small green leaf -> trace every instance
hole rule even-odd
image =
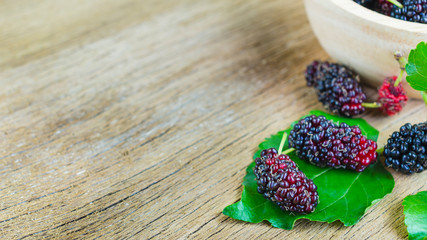
[[[427,238],[427,191],[423,191],[414,195],[410,195],[406,197],[403,201],[402,205],[404,206],[405,222],[409,235],[409,240],[419,240]]]
[[[407,75],[406,79],[410,86],[416,90],[421,91],[427,91],[427,42],[420,42],[415,49],[411,49],[408,59],[408,64],[406,65],[406,69]]]
[[[276,205],[257,192],[257,186],[256,179],[253,169],[256,162],[252,162],[247,169],[247,174],[244,178],[243,183],[244,187],[241,200],[236,203],[226,207],[223,211],[224,214],[232,218],[254,223],[258,223],[266,220],[270,222],[272,226],[289,230],[293,228],[295,221],[299,219],[305,219],[330,223],[339,219],[346,226],[350,226],[356,224],[364,214],[368,208],[386,195],[391,192],[394,186],[394,181],[392,175],[387,171],[383,167],[379,162],[369,167],[364,172],[359,173],[343,169],[319,168],[301,159],[300,160],[294,152],[288,155],[296,162],[300,170],[304,172],[306,176],[314,181],[318,188],[319,199],[319,203],[314,212],[306,215],[296,215],[283,211]],[[350,125],[358,125],[361,129],[363,134],[369,139],[376,141],[378,136],[378,131],[362,119],[350,119],[332,115],[319,111],[311,111],[309,115],[322,115],[336,123],[341,122],[345,122]],[[289,134],[291,127],[267,139],[259,145],[259,151],[255,154],[254,159],[260,156],[261,150],[273,147],[278,148],[284,131]],[[289,146],[286,142],[285,146]]]

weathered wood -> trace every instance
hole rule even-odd
[[[137,239],[153,238],[162,239],[189,238],[201,239],[256,238],[288,238],[309,239],[324,238],[397,239],[406,237],[401,202],[406,195],[425,189],[426,173],[408,176],[392,172],[397,182],[394,191],[370,209],[357,225],[348,228],[337,222],[331,224],[299,221],[292,232],[274,228],[265,223],[249,224],[228,218],[221,213],[222,209],[240,198],[242,177],[259,143],[312,109],[322,109],[311,88],[306,88],[302,72],[311,60],[327,58],[311,31],[301,1],[280,0],[274,1],[199,1],[114,0],[73,1],[3,1],[0,11],[0,135],[0,176],[0,235],[2,239],[72,238]],[[387,118],[372,111],[362,117],[382,131],[378,144],[383,145],[388,135],[405,122],[417,122],[426,117],[426,109],[421,101],[411,100],[401,114]],[[375,93],[369,90],[371,98]]]

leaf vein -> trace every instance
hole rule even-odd
[[[383,183],[380,179],[379,180],[377,175],[374,175],[375,179],[379,181],[377,182],[380,182],[383,190],[382,193],[384,194],[386,191]]]
[[[366,206],[369,206],[369,198],[368,193],[365,188],[363,184],[361,182],[360,185],[361,185],[364,192],[365,192],[366,202]]]
[[[331,170],[331,168],[329,168],[321,172],[313,177],[312,176],[312,180],[325,173]]]
[[[346,197],[344,197],[345,201],[346,201],[345,205],[346,209],[345,212],[346,214],[344,218],[342,219],[346,219],[348,214],[348,201]]]
[[[353,185],[357,180],[360,176],[361,174],[359,173],[358,175],[353,181],[347,189],[345,193],[339,198],[335,201],[331,203],[327,206],[320,210],[321,211],[322,211],[327,208],[334,204],[346,196],[349,191]]]

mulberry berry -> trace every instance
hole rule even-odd
[[[402,126],[399,131],[394,132],[388,140],[384,148],[385,164],[387,166],[403,173],[410,174],[421,172],[427,168],[427,122],[423,122],[415,125],[408,123]]]
[[[355,2],[358,4],[359,4],[368,8],[371,8],[373,6],[374,2],[373,0],[352,0]]]
[[[403,6],[403,8],[399,8],[398,6],[393,6],[392,10],[391,11],[390,16],[395,18],[407,21],[422,23],[427,23],[427,0],[402,0],[401,2]]]
[[[366,100],[366,96],[363,92],[359,82],[359,76],[343,65],[326,62],[315,61],[308,66],[305,72],[305,76],[308,86],[314,86],[318,97],[319,101],[322,102],[326,109],[343,116],[349,117],[361,114],[366,110],[361,104]]]
[[[376,11],[385,15],[390,16],[391,10],[393,9],[394,5],[394,4],[386,0],[377,0],[375,4],[375,11]]]
[[[318,116],[312,115],[300,120],[293,128],[289,136],[289,146],[296,149],[297,155],[302,159],[307,160],[311,163],[318,166],[323,167],[345,168],[361,172],[368,166],[376,161],[377,155],[376,151],[377,147],[376,142],[368,139],[362,135],[359,127],[355,126],[350,126],[343,122],[338,126],[323,116]]]
[[[404,89],[403,88],[400,82],[396,88],[394,85],[397,78],[396,76],[384,79],[384,82],[379,90],[379,94],[378,101],[381,105],[381,110],[386,114],[390,116],[400,112],[408,100]]]
[[[311,179],[307,178],[304,173],[299,170],[294,162],[290,159],[288,155],[278,154],[277,150],[273,148],[261,151],[261,157],[256,159],[256,165],[254,170],[257,180],[258,187],[257,189],[265,198],[270,200],[279,206],[282,210],[297,213],[309,213],[313,212],[318,203],[318,197],[317,188]]]

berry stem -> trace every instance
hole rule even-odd
[[[381,104],[377,102],[369,103],[365,103],[365,102],[361,104],[363,107],[370,108],[380,108],[381,106]]]
[[[281,154],[283,149],[284,145],[285,142],[287,137],[287,133],[285,132],[284,132],[279,146],[278,153]]]
[[[286,155],[296,150],[295,148],[290,148],[288,149],[281,153],[281,154]]]
[[[394,84],[394,87],[397,87],[401,81],[402,81],[404,72],[405,72],[406,66],[408,64],[408,60],[404,57],[400,51],[396,51],[394,54],[395,59],[398,61],[399,65],[401,70],[399,75]]]
[[[394,84],[394,87],[397,87],[403,78],[403,75],[405,71],[403,68],[400,72],[400,73]]]
[[[396,0],[386,0],[389,2],[393,4],[394,5],[395,5],[400,8],[403,8],[403,5],[399,2]]]
[[[384,151],[384,147],[382,148],[380,148],[376,150],[377,153],[381,155]]]
[[[406,65],[408,64],[408,60],[403,56],[401,56],[398,61],[399,61],[399,62],[401,69],[406,69]]]
[[[421,94],[426,105],[427,105],[427,92],[423,91],[421,91]]]
[[[403,55],[400,51],[396,51],[394,54],[395,59],[398,61],[399,65],[401,70],[405,70],[406,66],[408,63],[408,61]]]

